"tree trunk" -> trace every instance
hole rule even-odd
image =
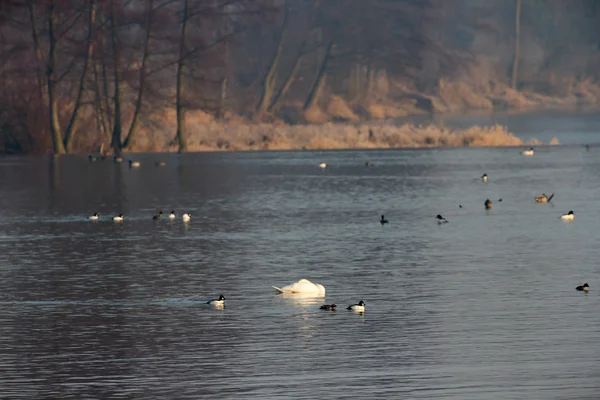
[[[364,88],[364,93],[363,97],[365,101],[371,100],[371,96],[373,92],[374,86],[375,88],[376,69],[375,65],[371,62],[368,66],[366,76],[366,80]]]
[[[125,140],[123,147],[127,149],[131,148],[134,144],[133,141],[137,125],[139,121],[145,85],[146,65],[149,54],[149,47],[152,18],[154,4],[154,0],[149,0],[148,5],[146,28],[146,33],[145,42],[141,66],[140,69],[139,86],[138,95],[132,122]]]
[[[176,94],[176,107],[177,131],[176,136],[179,146],[179,153],[187,151],[187,140],[185,132],[185,109],[183,103],[183,89],[185,66],[186,56],[186,42],[188,23],[188,12],[189,0],[184,0],[184,6],[179,51],[179,55],[177,71]]]
[[[274,97],[267,111],[270,113],[275,113],[279,110],[281,101],[285,96],[293,83],[295,82],[297,74],[306,56],[307,47],[310,39],[307,36],[303,41],[300,47],[300,52],[291,71],[286,80]],[[318,14],[319,0],[313,0],[312,8],[313,7],[309,22],[309,30],[307,35],[310,37],[313,31],[316,18]]]
[[[95,112],[98,128],[102,132],[103,136],[107,137],[110,141],[110,136],[105,117],[106,117],[106,111],[103,105],[103,101],[101,87],[99,83],[99,76],[97,63],[94,63],[93,71],[94,75],[95,104]]]
[[[284,20],[283,18],[282,28],[278,44],[273,58],[271,62],[266,76],[262,84],[262,88],[261,97],[256,110],[256,116],[260,118],[261,115],[264,114],[272,103],[272,99],[276,88],[279,65],[288,28],[288,13],[287,0],[284,5]]]
[[[93,27],[95,19],[96,9],[96,5],[94,0],[90,0],[89,23],[87,41],[87,49],[82,72],[80,79],[78,92],[71,118],[65,131],[64,138],[64,147],[69,151],[70,144],[76,125],[82,97],[85,87],[85,81],[89,64],[93,51]]]
[[[119,48],[114,17],[114,0],[111,1],[110,14],[111,38],[113,50],[114,74],[114,95],[113,99],[114,105],[114,120],[111,147],[113,148],[116,155],[120,155],[122,149],[121,134],[122,130],[121,123],[121,95],[119,69],[120,59]]]
[[[326,80],[326,72],[334,43],[335,42],[331,41],[328,46],[324,55],[324,57],[319,70],[317,76],[305,103],[303,109],[306,110],[316,105],[318,101]]]
[[[516,2],[515,37],[514,51],[512,71],[511,87],[517,91],[518,79],[518,69],[519,57],[520,35],[520,30],[521,8],[522,0],[517,0]]]
[[[279,110],[280,104],[281,99],[283,99],[287,93],[289,89],[294,82],[297,74],[301,66],[305,56],[302,52],[297,58],[295,63],[283,86],[279,90],[274,97],[272,102],[270,106],[267,111],[270,113],[275,113]]]
[[[54,31],[54,25],[56,18],[56,12],[54,6],[54,1],[50,0],[47,5],[48,23],[49,46],[46,73],[47,87],[48,91],[49,119],[50,130],[52,137],[54,155],[59,155],[65,153],[58,116],[57,103],[54,90],[54,75],[55,59],[56,39]]]
[[[226,48],[225,49],[225,64],[224,69],[225,73],[221,82],[220,99],[219,108],[218,112],[217,119],[223,119],[225,114],[225,106],[227,94],[227,88],[229,72],[229,48],[230,44],[228,39],[225,44]]]
[[[44,77],[43,78],[44,73],[41,67],[45,62],[39,41],[39,35],[35,19],[35,14],[34,3],[30,2],[28,6],[29,10],[31,26],[32,26],[32,36],[34,44],[34,49],[36,56],[37,60],[36,71],[40,101],[43,101],[44,97],[43,87],[45,86]]]
[[[102,80],[103,96],[105,113],[106,119],[108,126],[107,131],[112,130],[113,120],[113,115],[111,111],[111,107],[110,100],[108,84],[108,76],[106,62],[105,57],[101,57],[102,65]],[[109,135],[109,140],[112,140],[112,131]]]

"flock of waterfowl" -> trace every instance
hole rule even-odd
[[[544,193],[535,197],[535,203],[550,203],[554,196],[554,192],[549,196]],[[574,220],[574,212],[571,210],[566,213],[561,215],[559,218],[564,221],[570,221]],[[533,147],[531,147],[518,153],[524,156],[533,156],[535,151]],[[449,222],[446,218],[439,214],[436,216],[437,224],[445,224]],[[589,285],[586,282],[585,284],[576,288],[576,290],[581,291],[588,292]],[[490,210],[493,204],[490,199],[486,199],[484,203],[485,209]],[[388,224],[389,222],[384,215],[381,215],[380,223],[383,225]],[[486,172],[479,179],[484,183],[488,183],[488,176]],[[320,308],[324,309],[335,309],[335,304],[331,305],[325,305]],[[364,163],[366,167],[372,167],[375,165],[368,161]],[[319,164],[319,168],[324,169],[328,166],[323,162]],[[585,144],[585,150],[590,151],[590,146]],[[502,199],[498,199],[498,202],[502,202]],[[459,204],[459,208],[463,208],[462,205]]]
[[[281,288],[275,286],[271,286],[280,294],[283,294],[295,296],[324,297],[326,292],[324,286],[317,283],[313,283],[306,279],[300,279],[299,281],[283,287]],[[357,304],[353,304],[347,307],[347,310],[363,313],[365,312],[365,304],[363,300],[360,300]],[[318,309],[333,311],[335,311],[337,306],[334,302],[333,304],[327,304],[323,305]]]
[[[281,288],[274,286],[272,287],[280,294],[319,297],[325,297],[325,289],[322,285],[313,283],[306,279],[300,279],[299,281]],[[219,298],[210,300],[205,303],[211,305],[217,308],[224,308],[226,298],[221,294]],[[347,310],[355,311],[361,314],[365,312],[365,304],[362,299],[358,303],[348,306]],[[548,195],[544,194],[535,197],[536,203],[550,203],[555,194]],[[337,306],[334,302],[333,304],[324,304],[318,308],[322,310],[335,311]],[[560,216],[561,220],[571,221],[575,218],[572,210],[567,213]],[[534,156],[534,148],[532,147],[519,153],[524,156]],[[589,288],[588,282],[576,287],[577,291],[588,292]],[[436,219],[438,224],[446,224],[450,222],[441,215],[437,214]],[[142,166],[139,161],[128,160],[130,168],[136,168]],[[164,214],[160,211],[151,218],[156,221],[163,220]],[[122,222],[124,219],[123,213],[111,218],[115,222]],[[488,210],[492,208],[492,201],[487,198],[483,205]],[[186,213],[182,215],[183,222],[189,222],[191,218],[191,213]],[[94,221],[98,221],[100,217],[98,213],[95,213],[87,219]],[[171,211],[166,218],[173,221],[176,217],[175,211]],[[488,183],[488,176],[485,172],[480,178],[483,183]],[[380,224],[384,225],[390,222],[381,214]],[[121,157],[115,156],[112,162],[119,163],[124,161]],[[167,164],[161,161],[156,161],[154,166],[161,167]],[[325,162],[320,162],[317,167],[324,169],[328,166]],[[367,160],[364,167],[372,167],[375,165]],[[96,161],[96,157],[89,155],[89,161],[92,162]],[[587,144],[585,149],[589,151],[590,147]],[[458,206],[462,209],[462,204]],[[497,201],[501,202],[502,198]]]
[[[124,222],[124,214],[119,214],[110,218],[115,222]],[[153,216],[152,220],[158,221],[162,220],[164,215],[162,211],[159,211],[159,213]],[[89,220],[94,221],[99,221],[100,217],[99,213],[95,212],[94,214],[88,217]],[[189,222],[191,219],[191,213],[183,213],[182,218],[183,222]],[[171,211],[171,213],[166,217],[170,220],[175,220],[176,216],[175,211]]]
[[[95,156],[90,154],[88,157],[89,162],[103,161],[107,159],[107,157],[103,155],[99,156]],[[130,168],[137,168],[141,167],[141,162],[129,159],[128,162]],[[114,156],[112,161],[116,164],[119,164],[125,161],[123,157],[119,156]],[[166,166],[166,162],[162,161],[155,161],[154,164],[157,167],[162,167]]]
[[[281,287],[271,286],[278,292],[276,293],[290,296],[307,297],[313,297],[315,298],[324,297],[326,291],[323,285],[311,282],[306,279],[300,279],[300,280],[291,284]],[[362,299],[359,302],[348,306],[347,310],[353,311],[362,314],[364,313],[366,304]],[[224,308],[226,298],[221,294],[218,299],[213,299],[206,302],[207,304],[220,309]],[[318,308],[322,310],[335,311],[337,307],[335,303],[331,304],[324,304]]]

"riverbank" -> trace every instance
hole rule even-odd
[[[186,128],[188,139],[188,151],[245,151],[254,150],[303,150],[399,148],[466,147],[539,145],[544,143],[533,138],[524,141],[502,125],[482,126],[474,126],[463,129],[452,129],[437,125],[422,125],[405,123],[400,125],[359,123],[355,124],[345,123],[336,123],[293,125],[281,123],[251,123],[207,121],[194,123],[194,116],[190,115]],[[178,150],[172,136],[164,136],[162,128],[144,132],[136,140],[132,152],[160,152],[169,151],[173,152]],[[558,144],[558,139],[554,138],[545,144]]]

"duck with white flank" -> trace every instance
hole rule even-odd
[[[99,219],[99,215],[97,212],[95,213],[91,216],[88,217],[89,220],[97,221]]]
[[[482,182],[486,183],[488,179],[488,177],[486,173],[484,173],[481,177]]]
[[[136,168],[141,166],[141,163],[139,161],[135,161],[129,160],[129,164],[130,168]]]
[[[158,214],[153,216],[153,220],[162,220],[163,216],[163,212],[161,211],[160,210]]]
[[[521,155],[528,156],[533,156],[534,154],[534,148],[532,147],[529,148],[531,149],[525,150],[520,152]]]
[[[567,214],[560,215],[562,216],[560,218],[563,220],[569,221],[574,220],[574,213],[572,210],[567,213]]]
[[[492,208],[492,201],[488,199],[486,199],[486,201],[484,203],[484,208],[488,210]]]
[[[172,220],[176,218],[176,215],[174,211],[170,211],[172,212],[169,215],[169,219]]]
[[[116,216],[113,217],[113,221],[117,222],[121,222],[125,219],[124,218],[123,214],[118,214],[120,215]]]
[[[218,299],[213,299],[207,302],[206,304],[212,305],[215,306],[223,306],[225,302],[226,298],[222,295],[220,295]]]
[[[187,213],[189,214],[183,214],[182,219],[185,222],[189,222],[191,218],[191,213]]]
[[[549,196],[544,193],[542,195],[538,196],[535,197],[535,198],[536,203],[549,203],[552,199],[554,197],[554,193]]]
[[[588,292],[589,288],[589,287],[588,283],[585,283],[581,286],[577,286],[576,289],[578,291],[583,291]]]
[[[438,214],[436,218],[437,218],[438,225],[439,224],[444,224],[450,222],[445,219],[445,218]]]
[[[336,304],[333,304],[329,305],[323,305],[319,308],[322,310],[326,310],[335,311],[336,307]]]
[[[381,215],[381,217],[380,221],[381,225],[383,225],[388,223],[390,222],[386,219],[385,219],[384,215]]]
[[[347,310],[350,310],[358,312],[364,312],[365,310],[365,305],[364,301],[360,300],[358,304],[354,304],[347,307]]]
[[[319,164],[319,168],[324,169],[327,167],[327,164],[323,162]]]

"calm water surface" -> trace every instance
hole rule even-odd
[[[522,157],[515,148],[373,151],[229,153],[225,154],[141,155],[139,170],[107,162],[88,163],[85,157],[67,156],[55,162],[33,158],[0,158],[0,398],[13,399],[168,399],[227,398],[598,399],[600,386],[600,279],[598,227],[600,223],[600,148],[587,152],[575,145],[539,148],[534,157]],[[327,287],[326,299],[299,299],[276,296],[270,285],[281,286],[305,277]],[[193,213],[192,222],[152,221],[151,216],[158,210]],[[223,293],[228,299],[224,310],[215,309],[203,303]],[[556,192],[552,205],[535,204],[534,195]],[[364,316],[344,310],[361,299],[368,305]],[[328,313],[317,308],[324,303],[338,303],[340,310]],[[574,209],[576,220],[566,224],[557,217]],[[116,225],[108,217],[123,212],[126,222]],[[592,288],[587,295],[573,289],[586,281]],[[97,210],[105,220],[94,223],[85,218]],[[451,223],[438,227],[434,218],[440,212]],[[488,198],[495,202],[492,211],[484,211],[483,202]],[[384,227],[377,223],[382,213],[391,221]],[[153,167],[156,159],[167,160],[166,168]],[[490,176],[487,185],[477,179],[484,171]],[[321,160],[330,164],[325,171],[316,167]],[[364,168],[366,159],[376,167]]]

